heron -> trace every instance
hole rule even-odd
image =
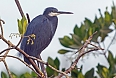
[[[31,43],[30,41],[28,45],[27,42],[28,38],[26,37],[23,38],[21,44],[20,48],[29,55],[31,56],[38,57],[43,50],[49,45],[54,35],[57,28],[58,22],[58,20],[57,15],[64,14],[74,14],[71,12],[67,12],[59,11],[55,8],[53,7],[49,7],[45,9],[42,15],[39,15],[32,20],[28,25],[25,33],[24,36],[27,36],[33,34],[35,35],[35,39],[32,38],[32,39],[34,43],[35,44],[31,44]],[[29,60],[27,59],[29,58],[24,57],[24,61],[28,64],[30,64]]]

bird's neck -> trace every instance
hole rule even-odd
[[[51,23],[52,25],[51,24],[52,27],[50,28],[54,28],[52,30],[53,36],[55,32],[57,27],[58,21],[58,20],[57,16],[51,16],[53,17],[50,16],[48,17],[47,17]]]

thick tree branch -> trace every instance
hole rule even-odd
[[[69,77],[66,73],[59,70],[58,70],[52,66],[45,62],[44,61],[32,56],[30,56],[28,57],[33,59],[46,65],[57,72],[62,74],[66,76],[66,78],[70,78]]]
[[[9,41],[8,41],[1,35],[0,34],[0,38],[6,43],[18,51],[22,53],[25,57],[29,59],[30,62],[36,71],[37,72],[39,73],[37,74],[41,74],[38,76],[43,77],[44,77],[44,75],[40,70],[36,64],[35,64],[33,60],[29,58],[29,54],[28,56],[24,51],[17,47]]]

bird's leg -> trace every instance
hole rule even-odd
[[[44,73],[45,78],[47,78],[47,73],[43,63],[37,62],[38,66],[39,68],[40,67],[42,72]],[[38,54],[38,59],[42,60],[41,56],[39,55]],[[40,65],[41,66],[39,66],[39,65]]]

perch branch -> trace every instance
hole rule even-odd
[[[28,58],[30,62],[38,74],[41,74],[38,76],[43,77],[44,77],[44,75],[37,66],[32,59],[29,58],[29,55],[24,52],[24,51],[17,47],[9,41],[7,41],[4,37],[0,35],[0,37],[3,41],[9,45],[11,45],[11,47],[15,47],[13,48],[20,52],[27,58]]]
[[[6,51],[8,50],[15,49],[11,47],[10,47],[6,49],[4,49],[4,50],[0,52],[0,55]]]
[[[66,78],[69,78],[67,74],[66,73],[59,70],[58,70],[52,66],[45,62],[44,61],[32,56],[30,56],[28,57],[38,61],[39,62],[40,62],[46,65],[57,72],[62,74],[66,76]]]

